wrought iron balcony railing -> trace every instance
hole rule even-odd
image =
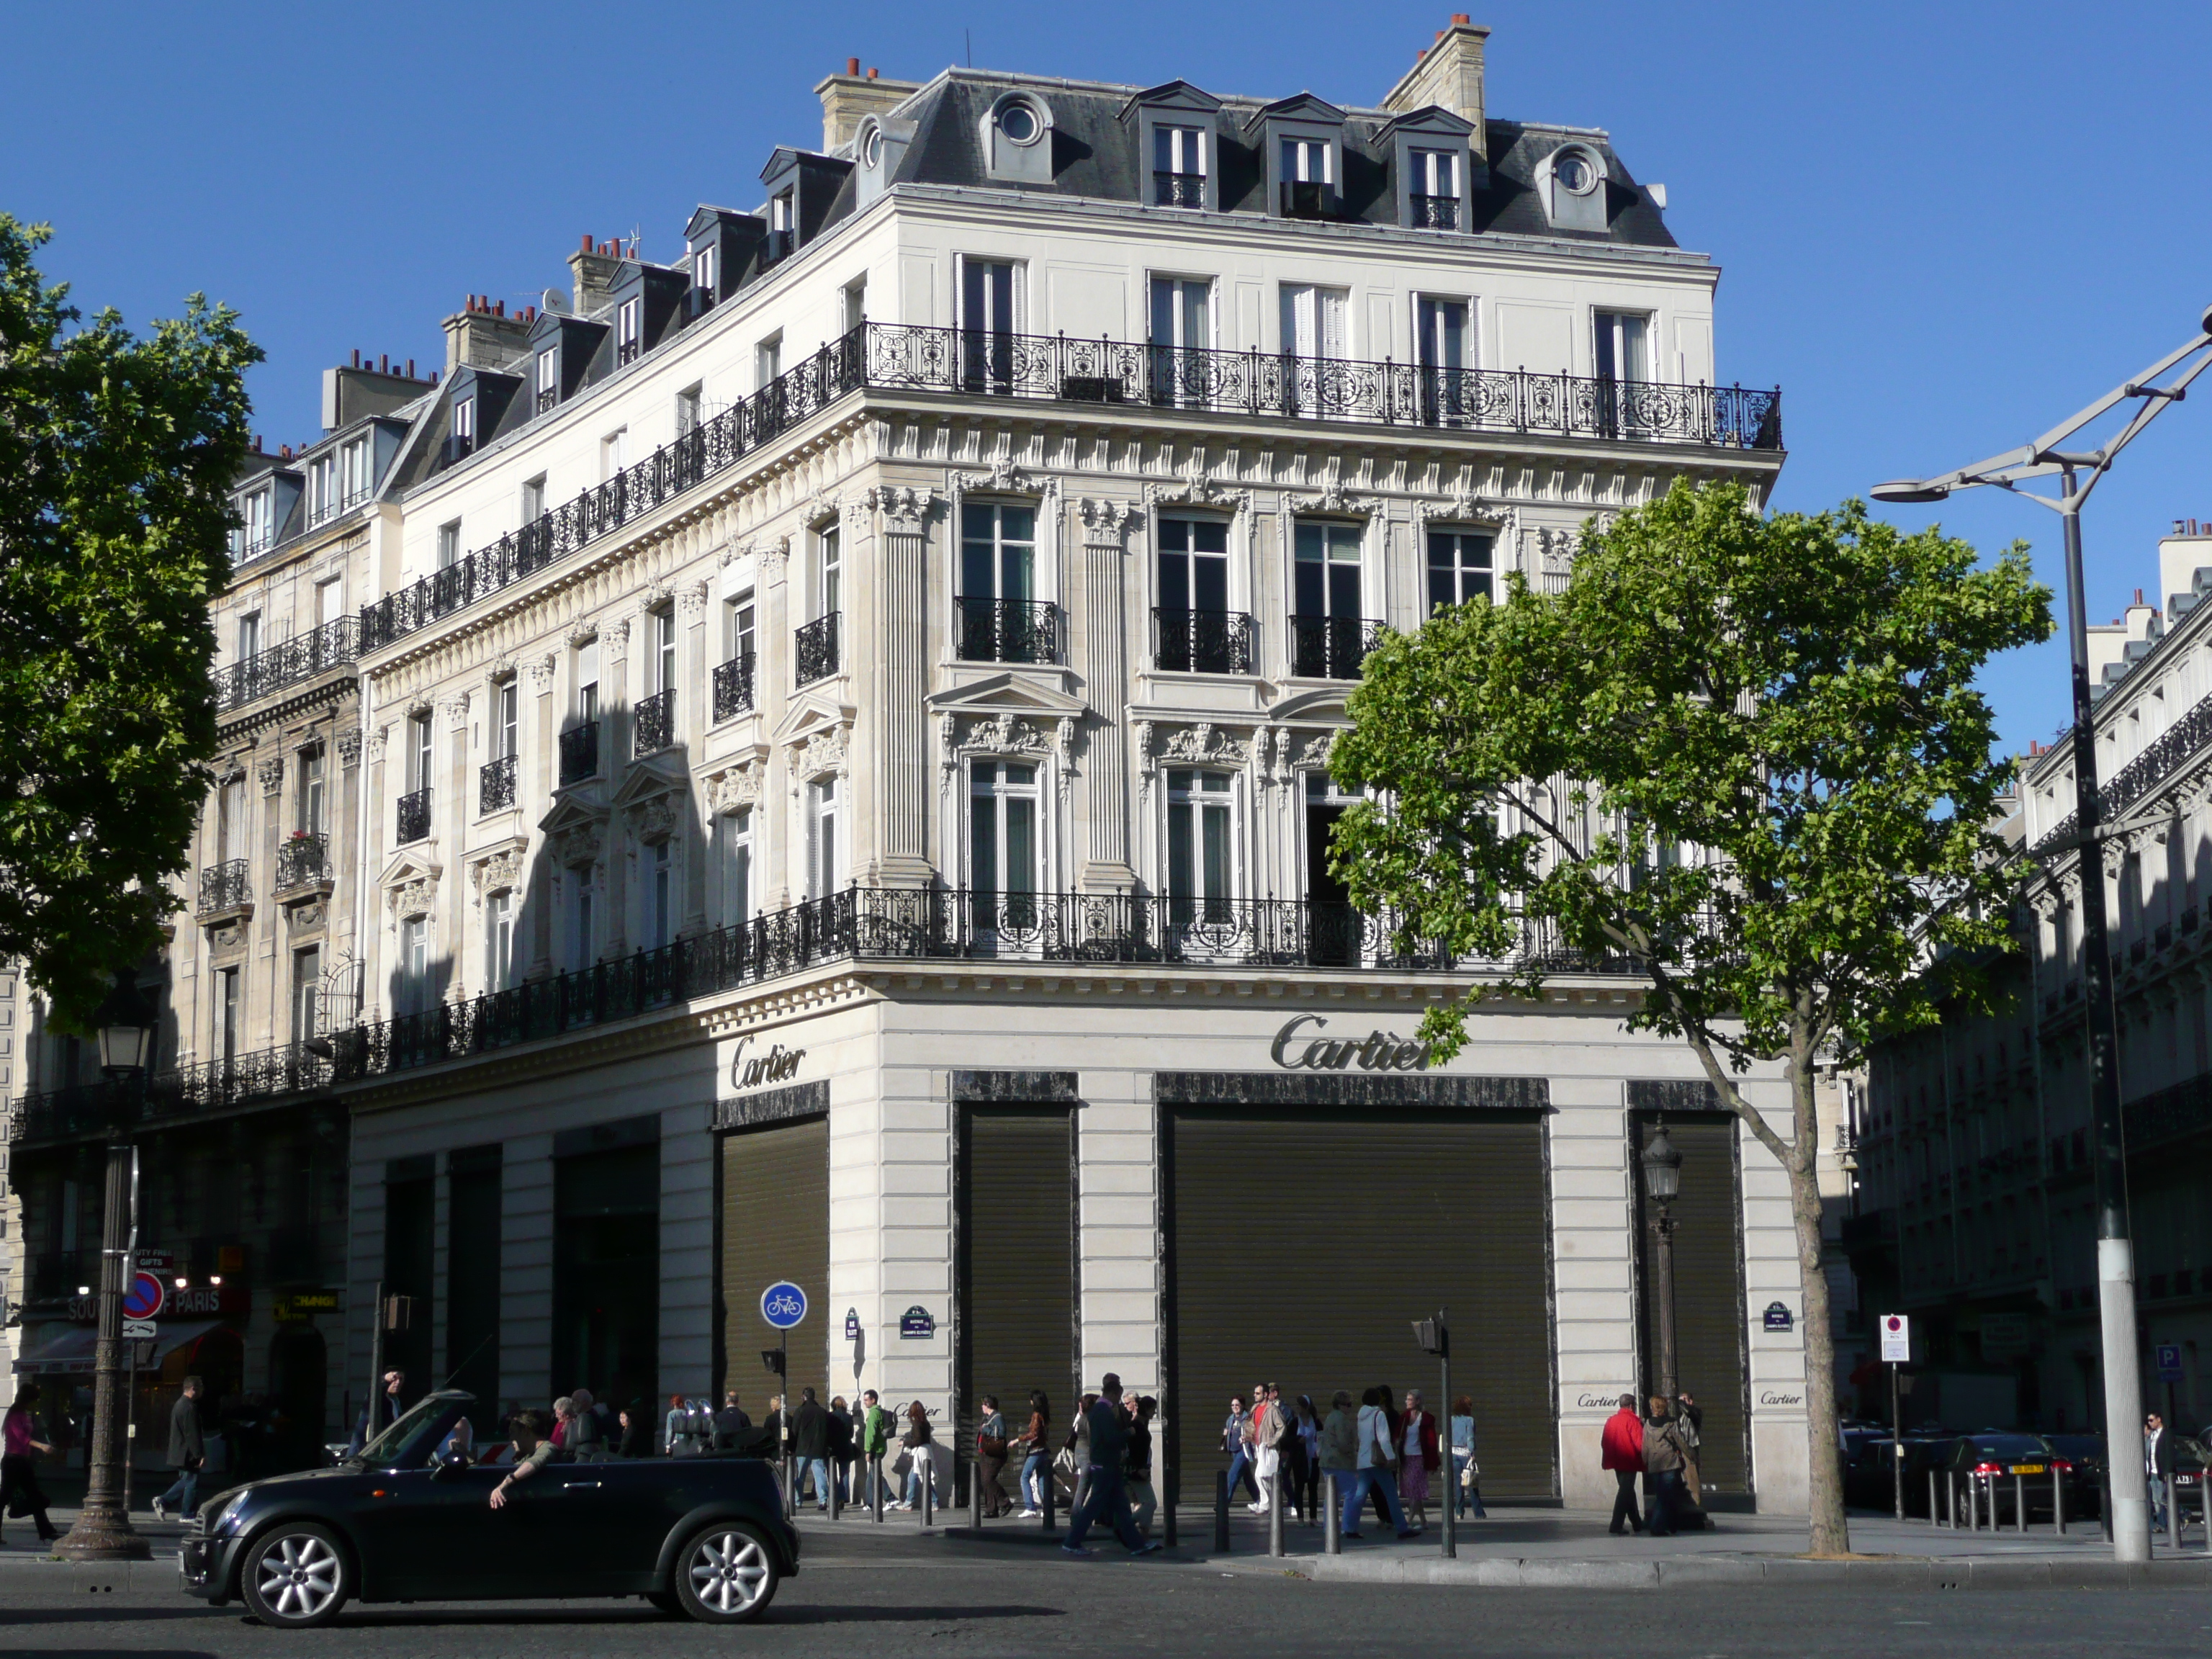
[[[962,660],[1048,664],[1057,659],[1059,632],[1057,609],[1048,602],[963,597],[957,599],[957,654]]]
[[[559,734],[559,780],[562,787],[598,775],[599,769],[599,723],[588,720]]]
[[[247,860],[234,859],[202,868],[199,883],[198,914],[204,916],[240,908],[251,901],[250,868]]]
[[[1153,175],[1155,185],[1155,205],[1182,209],[1199,209],[1203,208],[1205,174],[1156,170]]]
[[[1177,610],[1153,608],[1153,659],[1155,667],[1163,671],[1226,674],[1248,674],[1253,672],[1253,626],[1249,614],[1222,611]]]
[[[1409,194],[1408,201],[1410,228],[1454,231],[1459,228],[1460,201],[1456,197],[1419,194]]]
[[[641,757],[671,746],[675,741],[675,689],[672,687],[640,700],[635,707],[633,724],[633,757]]]
[[[2112,820],[2212,741],[2212,696],[2206,696],[2185,712],[2098,790],[2100,813],[2108,821]],[[2037,843],[2039,847],[2072,838],[2076,832],[2077,815],[2069,812]]]
[[[276,890],[281,893],[319,886],[333,879],[327,834],[301,831],[289,836],[278,844],[276,866]]]
[[[57,1091],[27,1093],[14,1102],[9,1115],[9,1138],[18,1140],[96,1134],[221,1110],[323,1089],[331,1081],[331,1043],[324,1042],[319,1054],[304,1043],[294,1043],[217,1060],[154,1072],[141,1088],[103,1081]]]
[[[479,815],[512,808],[516,803],[519,757],[510,754],[483,763],[479,771]]]
[[[1288,968],[1431,973],[1501,972],[1537,962],[1551,971],[1612,974],[1634,971],[1626,957],[1591,961],[1562,946],[1549,924],[1525,923],[1513,951],[1499,960],[1455,960],[1440,947],[1400,951],[1387,924],[1340,904],[1265,899],[1195,899],[1120,895],[988,893],[857,888],[573,973],[360,1026],[335,1036],[338,1080],[379,1076],[621,1019],[836,960],[982,959],[1224,968]]]
[[[1093,403],[1152,404],[1243,416],[1471,429],[1765,451],[1782,449],[1778,390],[1613,381],[1510,370],[1423,368],[1416,365],[1297,357],[1259,351],[1170,349],[1104,340],[866,322],[834,340],[755,393],[532,523],[363,609],[359,649],[374,652],[653,511],[861,388]]]
[[[634,361],[642,353],[642,341],[637,338],[631,338],[621,342],[617,349],[617,366],[623,366]]]
[[[713,674],[713,717],[718,722],[751,710],[755,706],[755,653],[746,652],[715,666]]]
[[[1377,643],[1384,624],[1370,619],[1343,617],[1322,617],[1293,616],[1290,620],[1292,651],[1292,674],[1302,677],[1346,679],[1358,679],[1364,656]]]
[[[536,393],[536,412],[542,414],[549,412],[557,407],[560,398],[557,388],[542,388]]]
[[[432,789],[428,786],[399,797],[397,804],[396,844],[404,845],[426,839],[430,833]]]
[[[1280,216],[1293,219],[1316,220],[1334,216],[1336,210],[1336,193],[1329,185],[1318,180],[1285,180],[1280,184],[1279,210]]]
[[[840,613],[830,612],[794,630],[794,683],[802,686],[840,672],[839,627]]]
[[[225,713],[270,694],[315,678],[330,670],[352,663],[357,655],[358,621],[348,616],[331,621],[258,653],[214,674],[216,712]]]

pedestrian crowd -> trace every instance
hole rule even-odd
[[[1701,1510],[1702,1499],[1698,1467],[1702,1410],[1686,1390],[1672,1397],[1653,1395],[1641,1414],[1634,1394],[1623,1394],[1601,1433],[1601,1468],[1616,1475],[1617,1492],[1608,1532],[1616,1536],[1632,1532],[1669,1537]],[[1640,1511],[1637,1503],[1639,1476],[1644,1484],[1647,1506]]]

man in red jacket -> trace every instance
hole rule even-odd
[[[1623,1395],[1617,1411],[1605,1424],[1601,1437],[1602,1468],[1615,1474],[1619,1489],[1609,1528],[1611,1534],[1619,1535],[1624,1532],[1624,1517],[1629,1528],[1641,1534],[1645,1528],[1637,1504],[1637,1479],[1644,1471],[1644,1431],[1634,1395]]]

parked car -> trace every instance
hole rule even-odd
[[[2066,1485],[2066,1510],[2070,1519],[2087,1512],[2079,1503],[2081,1483],[2071,1460],[2057,1451],[2049,1437],[2037,1434],[1984,1431],[1956,1437],[1939,1465],[1939,1479],[1948,1479],[1955,1492],[1962,1477],[1978,1483],[1983,1524],[2017,1525],[2020,1505],[2024,1504],[2028,1522],[2051,1517],[2057,1507],[2055,1480],[2063,1479]]]
[[[1860,1434],[1849,1443],[1844,1469],[1846,1503],[1851,1506],[1888,1513],[1895,1504],[1894,1437],[1886,1431]],[[1928,1508],[1928,1472],[1948,1456],[1954,1437],[1932,1432],[1908,1431],[1905,1436],[1904,1495],[1905,1515],[1925,1516]]]
[[[2101,1516],[2103,1486],[2106,1473],[2104,1437],[2097,1434],[2051,1433],[2041,1437],[2053,1455],[2066,1461],[2072,1469],[2066,1480],[2067,1510],[2069,1520],[2076,1516],[2093,1519]]]
[[[755,1619],[799,1565],[799,1545],[767,1463],[729,1454],[584,1463],[556,1461],[510,1489],[504,1508],[492,1509],[489,1497],[512,1469],[434,1452],[473,1397],[453,1389],[426,1396],[362,1450],[331,1468],[272,1477],[221,1494],[201,1505],[199,1530],[186,1538],[180,1559],[184,1589],[218,1606],[236,1596],[266,1626],[299,1629],[326,1624],[349,1601],[642,1597],[665,1610],[714,1624]]]

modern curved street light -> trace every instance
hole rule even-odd
[[[2119,455],[2166,407],[2183,399],[2191,383],[2212,364],[2212,308],[2206,309],[2195,338],[2030,443],[1947,474],[1878,483],[1869,493],[1879,502],[1906,504],[1941,501],[1957,490],[1985,485],[2004,489],[2059,514],[2063,528],[2073,714],[2072,743],[2076,798],[2075,836],[2055,850],[2078,848],[2081,856],[2081,931],[2090,1069],[2106,1449],[2115,1557],[2127,1562],[2150,1559],[2145,1464],[2138,1449],[2143,1419],[2130,1237],[2124,1204],[2124,1148],[2106,903],[2100,847],[2102,841],[2083,592],[2080,508]],[[2136,405],[2119,430],[2098,448],[2072,448],[2086,428],[2130,402]],[[2048,477],[2059,481],[2056,495],[2027,487]]]

